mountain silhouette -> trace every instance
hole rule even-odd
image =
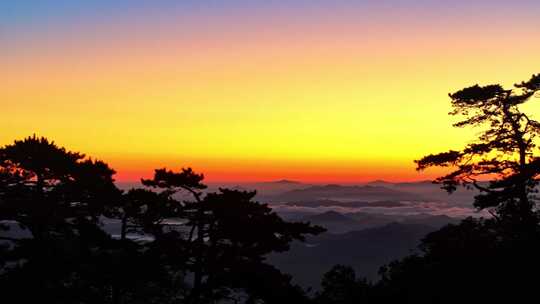
[[[308,216],[302,219],[302,221],[307,221],[313,224],[321,226],[327,229],[328,232],[333,233],[343,233],[354,230],[363,229],[367,227],[367,226],[360,222],[341,213],[334,211],[327,211],[319,214]]]
[[[297,184],[302,184],[301,182],[292,180],[282,179],[280,180],[279,180],[268,182],[270,184],[295,184],[299,185]]]
[[[335,222],[339,222],[344,223],[342,222],[356,223],[356,221],[338,212],[334,211],[328,211],[323,213],[308,217],[306,220],[321,222],[322,221]]]
[[[320,200],[310,201],[305,201],[289,202],[285,205],[291,206],[308,207],[312,208],[325,207],[333,207],[331,206],[340,207],[352,208],[373,207],[382,207],[386,208],[401,207],[406,205],[400,202],[388,200],[384,201],[376,201],[372,202],[358,201],[349,201],[343,202],[334,200],[324,199]]]
[[[302,286],[318,289],[321,276],[335,264],[350,265],[358,272],[373,280],[378,278],[377,272],[380,266],[394,260],[405,256],[411,253],[426,234],[436,229],[428,225],[412,224],[390,223],[384,226],[339,234],[326,233],[316,237],[309,238],[307,244],[294,243],[290,251],[282,254],[274,254],[269,256],[269,261],[283,271],[292,274],[296,282]],[[335,213],[329,216],[334,217]]]
[[[421,201],[426,200],[421,195],[379,186],[346,186],[334,184],[329,184],[322,186],[313,186],[302,189],[297,189],[285,192],[272,198],[275,201],[292,201],[307,200],[330,199],[357,199],[373,201],[376,200],[392,200],[415,201]]]

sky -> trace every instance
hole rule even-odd
[[[174,1],[106,0],[84,1],[0,1],[0,146],[33,134],[47,137],[68,148],[108,162],[117,171],[116,180],[131,181],[150,176],[154,168],[166,167],[176,169],[189,166],[205,174],[209,181],[264,181],[284,178],[312,182],[359,182],[377,179],[396,181],[424,180],[438,175],[442,171],[415,172],[413,160],[427,154],[460,147],[474,139],[477,130],[453,128],[448,94],[470,85],[499,83],[510,86],[540,71],[540,1],[469,1],[385,0],[343,1],[302,0],[294,1]],[[540,107],[532,103],[529,110],[540,115]]]

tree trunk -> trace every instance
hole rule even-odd
[[[199,194],[194,191],[191,191],[195,198],[197,202],[198,207],[196,219],[197,223],[197,234],[195,242],[195,246],[196,252],[195,256],[194,269],[193,288],[189,297],[190,298],[188,302],[192,304],[199,304],[201,300],[202,289],[203,271],[202,267],[203,265],[203,257],[204,235],[204,211],[201,206],[202,202]]]

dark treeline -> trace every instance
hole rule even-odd
[[[141,180],[145,187],[122,192],[113,183],[113,171],[106,164],[66,150],[45,139],[32,136],[0,149],[0,220],[3,225],[0,279],[1,299],[9,302],[18,303],[214,303],[220,300],[229,299],[237,301],[275,303],[292,300],[300,303],[306,299],[301,289],[291,284],[291,278],[264,262],[264,256],[271,252],[286,251],[293,240],[303,240],[306,235],[321,233],[325,229],[305,223],[286,223],[266,205],[253,201],[254,192],[221,189],[216,193],[204,193],[203,176],[187,169],[176,172],[164,169],[156,170],[153,179]],[[106,233],[103,220],[115,220],[119,227],[118,235]],[[190,195],[191,199],[181,201],[175,198],[176,192],[184,192]],[[16,225],[20,235],[9,234]]]
[[[157,168],[152,179],[144,179],[140,188],[122,191],[115,186],[113,176],[115,172],[105,163],[65,149],[46,139],[33,136],[0,148],[0,299],[7,303],[319,303],[439,303],[506,301],[513,303],[535,298],[537,277],[540,272],[540,214],[536,207],[537,177],[540,173],[540,157],[535,156],[535,139],[540,133],[540,125],[519,108],[540,91],[540,74],[505,90],[501,85],[475,86],[450,94],[453,110],[450,114],[460,118],[455,127],[473,126],[482,131],[476,140],[462,149],[427,156],[415,162],[419,171],[434,166],[450,167],[453,171],[435,181],[450,193],[460,186],[477,188],[480,192],[473,203],[478,210],[489,210],[491,218],[467,219],[456,225],[449,225],[426,236],[419,246],[420,252],[381,267],[381,280],[369,282],[347,265],[337,265],[321,278],[321,290],[311,295],[292,283],[292,278],[267,263],[264,257],[270,253],[287,251],[292,241],[303,241],[307,236],[321,234],[325,229],[306,223],[284,221],[266,205],[254,200],[255,192],[221,189],[217,192],[207,192],[203,175],[188,168],[177,171]],[[107,223],[114,223],[118,231],[107,231]]]

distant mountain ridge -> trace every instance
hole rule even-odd
[[[304,200],[331,199],[336,199],[340,198],[345,199],[385,200],[418,201],[425,200],[421,195],[380,186],[372,186],[368,185],[358,186],[346,186],[334,184],[330,184],[326,185],[320,186],[319,185],[307,187],[302,189],[295,189],[277,195],[271,199],[275,201],[287,201],[285,202]]]
[[[271,181],[267,182],[263,182],[263,183],[272,184],[303,184],[303,183],[298,181],[285,179],[283,179],[279,180]]]
[[[393,187],[399,187],[411,185],[437,185],[430,180],[424,180],[408,182],[393,182],[382,180],[375,180],[373,181],[368,182],[364,185],[378,186]]]
[[[275,180],[259,182],[237,183],[209,183],[209,189],[217,189],[220,187],[225,187],[257,191],[257,199],[262,202],[291,202],[325,200],[323,199],[334,200],[377,201],[427,201],[448,202],[457,204],[461,206],[469,206],[473,203],[473,198],[477,193],[476,191],[459,188],[451,195],[442,190],[438,184],[434,184],[429,180],[425,180],[405,182],[393,182],[382,180],[375,180],[363,183],[359,183],[352,185],[326,184],[326,185],[306,183],[301,181],[284,178]],[[125,188],[128,185],[124,183],[117,183]]]
[[[450,217],[445,215],[418,214],[412,215],[388,215],[363,212],[343,213],[331,210],[313,215],[306,216],[297,220],[304,221],[308,221],[313,224],[321,226],[327,229],[328,233],[347,233],[351,231],[361,230],[384,226],[392,223],[409,224],[429,226],[434,229],[438,229],[448,224],[459,222],[462,219]]]
[[[330,234],[326,233],[320,236],[308,239],[308,244],[294,243],[290,251],[283,253],[269,255],[269,262],[285,272],[293,275],[295,282],[304,287],[313,287],[316,291],[320,286],[320,277],[335,264],[351,265],[360,276],[366,276],[373,281],[378,278],[377,272],[380,266],[407,255],[414,251],[422,238],[429,232],[437,230],[430,226],[415,224],[390,223],[384,226],[341,234]]]
[[[326,222],[353,223],[357,223],[357,221],[351,218],[347,217],[347,216],[335,211],[329,211],[322,213],[310,216],[304,219],[308,221],[319,222]]]
[[[291,206],[295,206],[313,208],[334,206],[339,207],[357,208],[368,207],[383,207],[388,208],[401,207],[406,205],[402,203],[397,201],[389,201],[391,200],[381,201],[368,202],[362,201],[351,201],[343,202],[334,200],[324,199],[319,200],[311,201],[303,201],[287,202],[286,205]]]

